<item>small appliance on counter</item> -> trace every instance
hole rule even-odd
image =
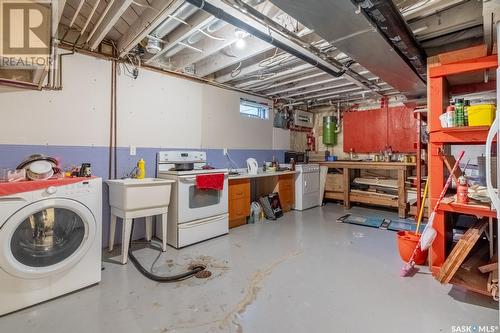
[[[197,151],[164,151],[157,154],[157,178],[170,179],[175,181],[172,185],[170,207],[168,211],[167,234],[167,243],[175,248],[179,248],[222,235],[227,234],[229,230],[228,213],[228,169],[205,169],[207,162],[206,153]],[[211,188],[200,188],[197,178],[206,175],[222,175],[222,189],[217,187]],[[156,224],[156,237],[161,237],[160,225]]]
[[[253,175],[257,175],[258,173],[258,163],[256,159],[252,158],[248,158],[246,161],[247,165],[247,170],[248,174]]]
[[[291,164],[292,159],[294,160],[296,164],[300,164],[307,163],[307,155],[305,152],[287,151],[284,154],[284,163],[287,164]]]

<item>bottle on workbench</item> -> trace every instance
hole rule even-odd
[[[293,171],[295,171],[296,167],[296,163],[294,158],[292,158],[290,159],[291,169]]]

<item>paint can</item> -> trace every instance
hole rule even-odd
[[[457,203],[462,204],[467,204],[468,202],[468,182],[466,177],[465,176],[461,176],[458,180],[457,193],[457,200],[456,198]]]

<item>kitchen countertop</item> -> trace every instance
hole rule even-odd
[[[274,172],[260,172],[257,174],[252,174],[244,173],[237,175],[229,175],[229,181],[231,180],[244,179],[256,178],[265,177],[277,176],[284,175],[295,174],[298,172],[296,171],[276,171]]]

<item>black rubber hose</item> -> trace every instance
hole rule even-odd
[[[130,259],[139,272],[149,279],[158,282],[174,282],[186,279],[193,276],[202,271],[206,268],[202,266],[197,266],[186,272],[175,275],[169,276],[164,276],[156,275],[149,271],[141,265],[137,258],[134,255],[132,249],[132,238],[134,227],[134,221],[133,219],[131,230],[131,238],[130,236],[128,255]]]

